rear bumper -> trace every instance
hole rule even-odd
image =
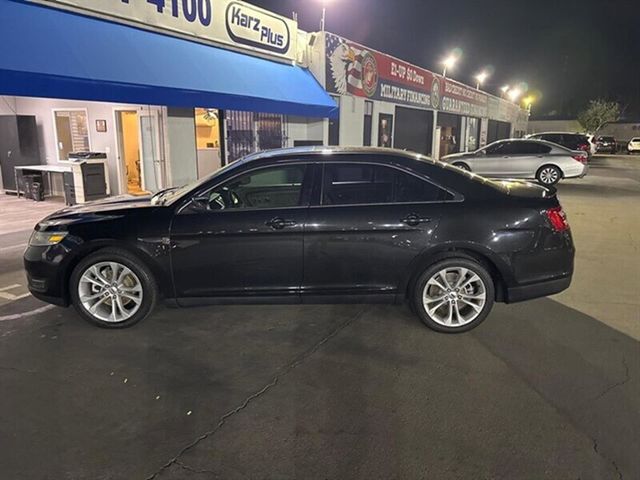
[[[512,287],[507,289],[506,303],[514,303],[523,301],[547,296],[559,293],[569,288],[572,278],[571,275],[557,279],[545,281],[523,286]]]

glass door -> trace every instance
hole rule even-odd
[[[139,115],[140,141],[140,149],[142,186],[145,191],[153,193],[165,188],[166,181],[165,176],[165,160],[163,144],[162,123],[162,113],[157,109],[148,108],[141,111]]]

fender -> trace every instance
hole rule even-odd
[[[403,275],[397,291],[397,301],[401,301],[405,298],[417,277],[429,266],[444,259],[459,256],[468,257],[486,266],[494,279],[496,286],[496,301],[503,301],[505,288],[514,282],[512,271],[508,257],[500,255],[481,244],[467,241],[468,242],[449,242],[425,249],[410,263]]]
[[[63,281],[63,294],[64,298],[69,298],[68,286],[72,271],[80,261],[88,255],[98,250],[111,247],[125,250],[138,258],[150,269],[153,274],[158,286],[160,295],[164,297],[173,297],[174,295],[169,268],[169,249],[164,239],[160,238],[155,239],[149,238],[140,238],[135,242],[125,240],[107,239],[98,239],[84,243],[74,250],[65,267],[65,273]]]

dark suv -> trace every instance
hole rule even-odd
[[[550,132],[546,133],[538,133],[530,135],[527,138],[543,140],[557,144],[574,151],[580,150],[586,152],[589,158],[591,157],[592,153],[591,144],[588,137],[586,135],[577,133]]]
[[[599,136],[596,142],[597,151],[600,152],[616,153],[618,149],[616,139],[612,136]]]
[[[104,201],[62,210],[44,219],[36,227],[24,256],[30,291],[40,299],[67,307],[71,302],[83,317],[101,327],[128,327],[148,316],[159,298],[178,306],[208,303],[265,303],[400,302],[408,300],[419,317],[430,327],[441,332],[461,332],[475,327],[489,314],[494,301],[513,302],[557,293],[569,287],[573,269],[574,249],[569,228],[553,189],[519,181],[495,182],[419,155],[386,149],[302,148],[260,153],[235,162],[196,184],[157,193],[154,197]]]

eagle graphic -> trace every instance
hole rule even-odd
[[[371,62],[374,57],[367,51],[336,36],[332,35],[328,37],[327,46],[327,57],[330,68],[331,75],[337,93],[342,94],[351,94],[361,96],[368,96],[365,91],[363,83],[363,76],[368,85],[375,85],[377,72],[369,70],[363,73],[363,65],[368,57]]]

